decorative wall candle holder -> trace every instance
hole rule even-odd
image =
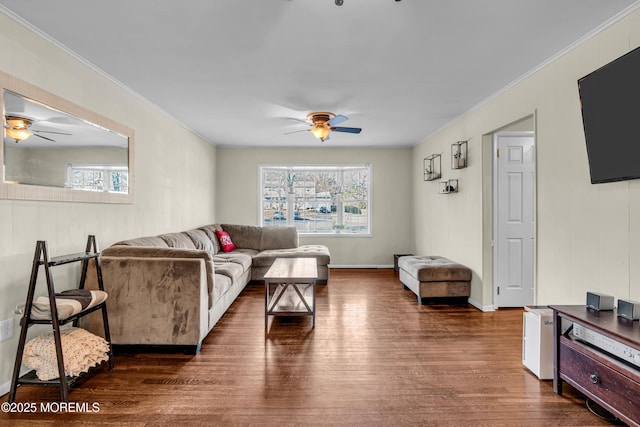
[[[423,169],[424,175],[424,181],[431,181],[439,179],[441,176],[441,154],[432,154],[425,158],[424,159]]]
[[[449,180],[440,182],[440,193],[443,194],[455,193],[458,192],[458,180],[456,179],[451,179]]]
[[[467,167],[468,160],[467,153],[467,141],[459,141],[451,145],[451,169],[461,169]]]

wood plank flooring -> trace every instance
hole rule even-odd
[[[278,425],[457,426],[583,426],[608,424],[587,410],[581,396],[566,384],[564,396],[554,395],[551,381],[540,381],[521,364],[522,309],[508,309],[486,314],[461,303],[419,305],[413,293],[403,288],[392,269],[334,269],[328,286],[318,286],[316,329],[312,329],[310,317],[270,319],[268,333],[264,328],[264,286],[249,285],[206,339],[198,356],[145,354],[116,356],[114,372],[103,368],[69,393],[72,401],[99,405],[99,413],[59,413],[38,411],[34,414],[0,414],[0,425],[121,425],[136,426],[159,425]],[[59,400],[58,389],[22,385],[17,394],[18,402],[46,403]]]

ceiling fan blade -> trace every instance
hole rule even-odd
[[[56,142],[55,140],[44,136],[40,135],[34,133],[33,136],[35,136],[52,142]]]
[[[71,133],[59,132],[53,131],[35,130],[31,129],[31,132],[36,133],[46,133],[64,135],[72,135]]]
[[[332,118],[329,122],[330,127],[331,126],[334,126],[338,124],[342,123],[348,120],[348,119],[346,116],[342,115],[336,115],[336,116]]]
[[[362,130],[361,128],[347,127],[331,127],[331,130],[337,132],[343,132],[348,133],[359,134]]]
[[[313,124],[309,122],[310,121],[294,118],[288,117],[290,118],[286,118],[289,120],[302,123],[309,125]]]
[[[303,130],[298,130],[286,132],[285,131],[284,135],[293,134],[291,133],[307,132],[311,130],[309,129],[301,129]]]

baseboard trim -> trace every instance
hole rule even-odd
[[[468,302],[475,307],[483,312],[491,312],[495,311],[494,305],[490,305],[484,306],[476,301],[470,298],[469,298]]]
[[[338,265],[330,264],[329,267],[333,269],[393,269],[394,266],[392,264],[384,265]]]
[[[0,396],[3,396],[9,393],[10,389],[11,382],[7,382],[3,384],[0,384]]]
[[[118,355],[123,354],[150,353],[171,354],[179,354],[196,355],[200,350],[201,342],[196,345],[165,345],[143,344],[113,344],[113,353]]]

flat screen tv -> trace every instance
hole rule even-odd
[[[578,85],[589,166],[591,183],[599,183],[627,180],[640,178],[640,47],[636,49],[578,80]]]

